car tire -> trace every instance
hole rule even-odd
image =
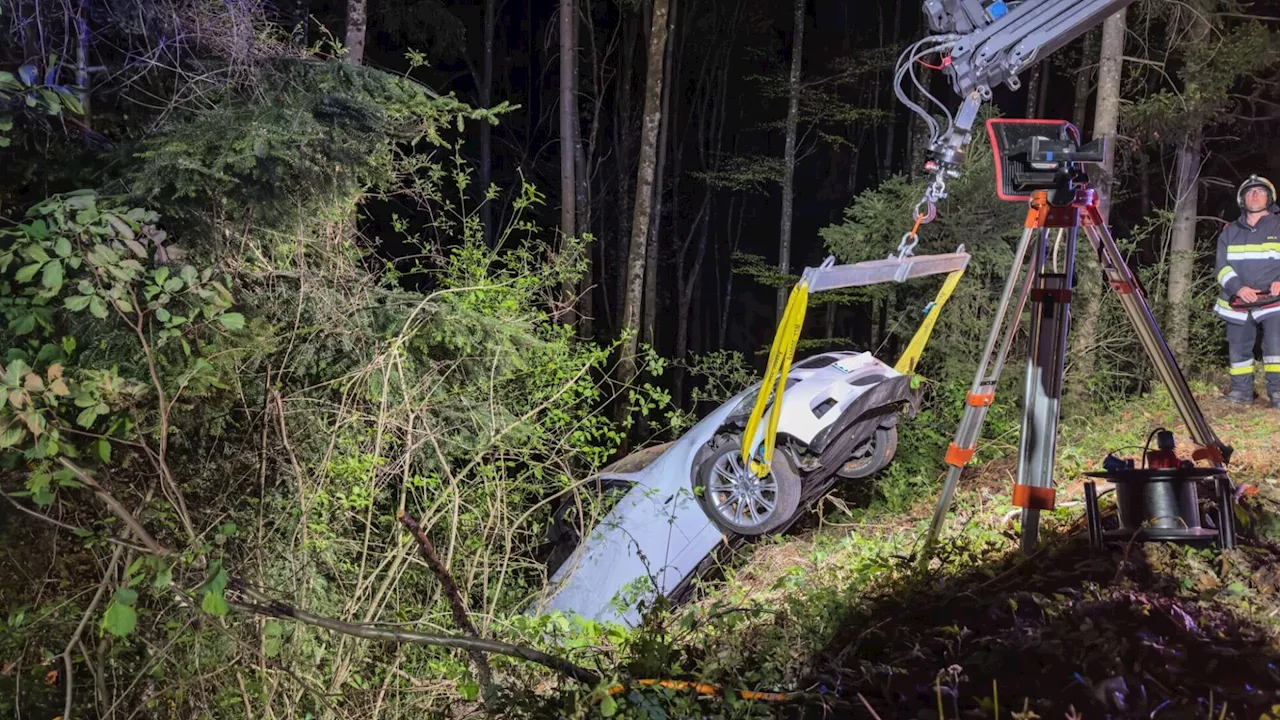
[[[873,475],[886,467],[892,460],[896,452],[898,437],[897,426],[878,426],[868,441],[871,445],[870,452],[867,456],[849,460],[836,471],[837,476],[846,479],[862,479]],[[855,451],[864,449],[867,443],[862,443]]]
[[[751,482],[741,464],[741,439],[737,435],[718,438],[719,442],[709,452],[703,453],[694,469],[694,487],[704,512],[723,531],[737,535],[752,536],[763,535],[787,523],[797,513],[802,489],[801,475],[787,451],[775,453],[770,473],[759,485],[748,486],[749,496],[740,499],[730,508],[725,505],[733,500],[734,482],[726,478],[726,473],[735,472],[742,482]],[[770,503],[773,508],[757,516],[759,520],[751,521],[750,515]]]

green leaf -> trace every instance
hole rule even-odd
[[[183,285],[183,281],[179,278],[175,278],[171,277],[163,282],[162,286],[165,291],[170,293],[174,293],[182,289]]]
[[[127,587],[123,587],[116,590],[112,601],[132,608],[136,603],[138,595],[136,591]]]
[[[95,406],[87,408],[77,415],[76,423],[82,427],[89,428],[93,423],[99,414]]]
[[[266,637],[280,637],[283,633],[283,627],[277,620],[269,620],[264,625],[264,633]]]
[[[606,694],[602,698],[599,708],[602,716],[605,717],[611,717],[617,713],[617,704],[612,695]]]
[[[219,563],[214,563],[215,570],[206,585],[205,590],[221,595],[227,584],[228,578],[226,571]]]
[[[162,322],[167,322],[170,318],[170,313],[166,308],[160,307],[155,311],[155,315],[158,320]]]
[[[127,242],[133,240],[133,229],[121,219],[110,213],[102,213],[102,216],[115,232]],[[129,250],[132,250],[140,258],[147,253],[142,250],[142,246],[135,243],[129,246]],[[137,245],[137,250],[133,250],[134,245]]]
[[[12,333],[17,336],[21,336],[31,332],[35,328],[36,322],[36,317],[34,313],[28,312],[20,315],[10,323],[9,328]]]
[[[25,427],[19,422],[12,422],[0,432],[0,449],[11,447],[15,445],[22,440],[26,433]]]
[[[89,308],[92,315],[100,319],[106,319],[108,315],[106,304],[101,298],[95,295],[91,297]]]
[[[47,262],[51,259],[43,247],[39,245],[30,245],[27,249],[27,253],[31,260],[42,263]]]
[[[467,680],[460,683],[458,687],[460,693],[465,701],[472,702],[476,700],[479,696],[479,685],[473,680]]]
[[[100,459],[105,463],[109,463],[111,454],[111,445],[109,441],[104,438],[97,441],[97,452]]]
[[[65,257],[71,254],[72,248],[70,241],[64,237],[59,237],[54,243],[53,247],[55,254],[61,257]]]
[[[217,617],[222,617],[227,614],[229,607],[221,593],[205,592],[202,598],[201,605],[202,610],[211,615]]]
[[[116,636],[122,638],[127,636],[136,628],[137,614],[133,607],[119,603],[113,600],[104,615],[102,625],[107,631]]]
[[[164,563],[158,571],[152,583],[153,588],[161,590],[168,588],[172,581],[172,568],[168,565]]]
[[[61,262],[57,261],[52,261],[45,264],[42,274],[42,284],[46,289],[52,293],[56,293],[61,290],[63,282],[63,270]]]
[[[38,506],[45,507],[52,505],[54,500],[54,495],[48,487],[32,492],[32,499]]]
[[[37,76],[36,69],[32,64],[24,64],[19,68],[18,75],[24,85],[29,87],[35,84]]]
[[[34,240],[42,240],[49,236],[49,229],[45,219],[39,218],[28,224],[22,225],[22,230],[28,237]],[[69,243],[65,238],[60,238],[61,241]]]
[[[244,328],[245,321],[242,313],[225,313],[218,317],[222,325],[229,330],[239,330]]]
[[[273,658],[278,655],[281,647],[281,639],[278,637],[267,637],[263,644],[263,654],[268,658]]]
[[[21,267],[15,274],[15,279],[17,282],[24,283],[30,282],[43,265],[41,262],[37,262]]]
[[[66,93],[62,95],[62,101],[67,107],[72,112],[77,115],[83,115],[84,113],[83,107],[79,99],[73,93]]]
[[[84,310],[90,303],[92,296],[86,295],[77,295],[67,298],[64,302],[64,307],[69,310],[78,312]]]

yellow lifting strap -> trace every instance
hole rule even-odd
[[[783,392],[803,326],[809,294],[807,279],[802,279],[793,289],[784,310],[783,317],[778,326],[762,384],[746,427],[741,450],[743,462],[762,478],[768,475],[771,465]],[[770,408],[764,438],[761,462],[753,462],[750,457],[756,431],[775,388],[769,385],[776,375],[776,400]]]
[[[949,273],[928,311],[924,320],[911,341],[894,366],[894,370],[905,375],[914,375],[916,367],[921,357],[939,316],[942,308],[949,299],[964,273],[964,268]]]
[[[759,477],[766,477],[770,470],[785,386],[804,323],[809,294],[808,279],[803,279],[793,288],[776,332],[763,380],[745,429],[741,451],[742,461]],[[961,269],[949,273],[912,340],[895,365],[895,371],[907,375],[913,375],[943,307],[952,295],[965,270]],[[760,462],[751,460],[751,452],[759,425],[764,416],[766,406],[769,410]],[[777,393],[772,406],[769,400]]]

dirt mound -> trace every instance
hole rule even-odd
[[[923,581],[855,615],[825,651],[840,677],[838,694],[850,698],[860,693],[881,717],[936,717],[940,701],[945,718],[990,717],[998,696],[1001,713],[1030,710],[1040,717],[1069,717],[1073,711],[1094,717],[1218,717],[1225,707],[1226,717],[1256,717],[1280,701],[1280,652],[1275,625],[1265,620],[1277,595],[1279,551],[1269,544],[1220,553],[1161,544],[1137,545],[1107,553],[1091,552],[1082,536],[1062,540],[1056,550],[1028,561],[1010,557],[941,581]]]

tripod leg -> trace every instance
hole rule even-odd
[[[1034,552],[1038,543],[1040,510],[1053,509],[1054,499],[1053,472],[1070,314],[1071,284],[1078,227],[1067,225],[1062,272],[1048,272],[1046,243],[1042,241],[1038,256],[1033,260],[1040,268],[1032,294],[1032,325],[1024,391],[1024,409],[1020,442],[1020,459],[1013,499],[1014,504],[1023,507],[1022,550],[1028,554]]]
[[[947,455],[948,469],[942,492],[930,525],[920,557],[926,563],[949,509],[964,466],[973,454],[1010,347],[1018,326],[1035,273],[1034,263],[1028,266],[1026,276],[1020,286],[1018,282],[1032,239],[1040,234],[1035,228],[1028,227],[1019,241],[1012,266],[994,315],[983,355],[979,362],[962,417]],[[1015,288],[1018,292],[1014,300]],[[1009,312],[1012,303],[1013,311]]]
[[[1086,210],[1091,222],[1086,225],[1086,234],[1101,259],[1106,279],[1117,292],[1121,304],[1159,376],[1169,391],[1182,419],[1187,426],[1194,441],[1202,447],[1218,453],[1222,457],[1214,458],[1219,467],[1223,467],[1229,458],[1231,449],[1220,441],[1205,419],[1172,353],[1164,339],[1149,306],[1106,225],[1102,221],[1095,208],[1089,206]]]
[[[1201,447],[1194,457],[1209,459],[1216,467],[1225,468],[1233,449],[1222,443],[1208,424],[1159,328],[1136,280],[1094,206],[1085,208],[1087,216],[1086,234],[1101,259],[1105,276],[1118,295],[1121,304],[1151,362],[1170,394],[1195,443]],[[1222,519],[1219,524],[1219,545],[1224,548],[1235,548],[1233,484],[1225,473],[1216,481]],[[1188,488],[1187,504],[1193,508],[1197,502],[1195,484]]]

